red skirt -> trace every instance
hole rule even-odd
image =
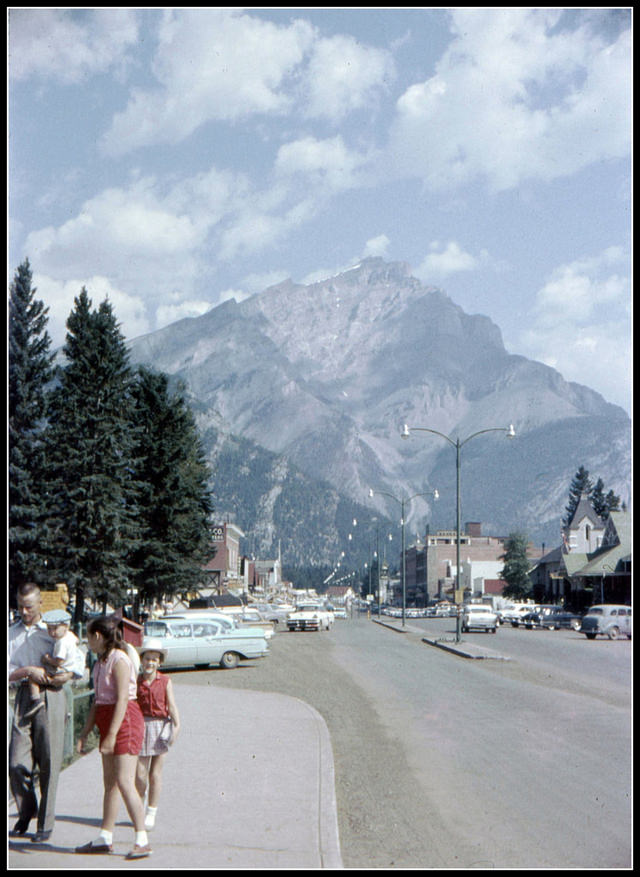
[[[113,754],[118,755],[128,754],[138,755],[141,749],[145,732],[144,718],[136,700],[129,700],[125,714],[117,734]],[[114,710],[116,704],[96,704],[95,723],[99,731],[101,744],[109,731]]]

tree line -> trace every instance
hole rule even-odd
[[[84,286],[68,318],[63,364],[56,364],[47,330],[48,310],[36,297],[28,258],[18,268],[10,286],[9,325],[9,599],[14,606],[16,589],[27,580],[45,587],[66,582],[74,604],[74,622],[81,622],[86,599],[116,606],[124,605],[135,590],[142,604],[190,591],[201,581],[203,564],[212,556],[210,474],[197,428],[182,385],[172,388],[167,375],[143,367],[131,368],[125,340],[108,299],[95,309]]]

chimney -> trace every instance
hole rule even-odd
[[[466,522],[465,527],[466,531],[469,536],[475,538],[481,537],[481,530],[482,526],[481,522]]]

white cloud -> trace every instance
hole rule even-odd
[[[429,246],[429,252],[415,272],[417,277],[428,282],[434,275],[440,278],[463,271],[475,270],[480,264],[476,258],[466,251],[455,241],[450,241],[445,245],[438,241],[434,241]]]
[[[481,178],[496,190],[511,188],[528,179],[551,180],[572,173],[598,160],[627,155],[630,148],[631,78],[630,30],[623,31],[613,43],[598,34],[588,20],[571,30],[564,28],[561,10],[506,9],[502,10],[458,10],[452,13],[453,40],[438,63],[433,77],[409,87],[397,102],[397,115],[391,137],[389,161],[394,161],[397,175],[417,175],[435,190]]]
[[[125,337],[130,338],[146,333],[154,327],[148,317],[144,301],[140,296],[129,293],[116,286],[105,276],[84,276],[80,279],[74,279],[61,281],[40,273],[35,273],[33,279],[38,299],[43,301],[45,305],[49,309],[47,329],[54,349],[63,345],[65,340],[67,319],[74,308],[74,301],[79,295],[84,285],[95,309],[106,299],[111,303],[117,320]]]
[[[108,154],[119,155],[135,148],[161,142],[178,143],[209,120],[234,120],[256,113],[280,114],[288,110],[292,101],[286,87],[288,78],[300,64],[311,42],[313,31],[307,23],[297,20],[285,28],[232,10],[208,9],[202,10],[172,10],[164,13],[154,65],[158,86],[155,90],[135,88],[125,111],[116,115],[102,145]]]
[[[364,164],[365,158],[346,147],[342,137],[339,135],[331,139],[319,140],[312,137],[307,137],[282,145],[276,157],[275,170],[279,177],[290,177],[298,174],[305,177],[304,185],[312,185],[337,192],[356,186],[357,172]]]
[[[17,81],[31,77],[52,78],[66,84],[76,83],[90,75],[103,72],[122,63],[129,49],[136,43],[138,35],[137,11],[121,8],[82,10],[35,8],[16,8],[9,11],[9,71],[11,78]]]
[[[384,233],[371,239],[366,242],[363,254],[363,258],[370,257],[386,257],[390,244],[390,240]]]
[[[395,69],[391,55],[386,51],[362,45],[350,36],[338,35],[330,38],[317,40],[305,76],[303,89],[306,93],[305,114],[311,117],[323,117],[335,122],[339,121],[352,111],[371,104],[382,87],[386,88],[395,77]]]
[[[602,253],[558,267],[537,294],[530,324],[519,335],[515,347],[524,354],[556,368],[566,379],[590,386],[597,385],[608,400],[615,402],[629,410],[631,371],[630,283],[625,271],[627,261],[620,247],[610,247]],[[615,272],[616,267],[623,273]]]

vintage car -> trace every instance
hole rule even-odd
[[[572,614],[558,606],[552,605],[541,605],[534,611],[528,613],[523,616],[522,621],[523,625],[528,629],[538,628],[551,630],[562,629],[560,628],[579,630],[581,619],[579,615]]]
[[[268,644],[262,630],[246,628],[235,629],[226,627],[222,621],[211,618],[202,617],[190,619],[178,618],[147,621],[144,626],[144,635],[159,639],[167,653],[162,668],[190,667],[205,668],[213,663],[227,669],[237,667],[241,659],[255,659],[268,655]]]
[[[280,624],[286,625],[287,618],[290,612],[295,608],[290,605],[284,605],[273,603],[257,603],[248,607],[250,609],[256,608],[267,621],[271,621],[277,626]]]
[[[275,627],[275,622],[266,618],[264,614],[252,607],[248,607],[240,613],[234,613],[233,617],[238,627],[245,628],[259,628],[264,630],[267,640],[273,636]]]
[[[490,605],[478,603],[479,604],[466,604],[463,608],[461,627],[462,632],[466,632],[473,629],[481,629],[495,634],[499,622],[497,614]]]
[[[326,609],[326,607],[318,603],[305,603],[299,605],[295,610],[289,614],[287,621],[287,626],[289,631],[306,630],[329,630],[333,623],[333,613]]]
[[[273,624],[263,620],[258,613],[246,617],[241,613],[224,612],[220,610],[203,610],[187,610],[165,614],[160,620],[169,619],[178,619],[189,620],[207,618],[220,622],[227,630],[236,630],[242,628],[251,628],[254,633],[263,634],[268,641],[273,635]]]
[[[536,611],[540,608],[538,604],[530,603],[515,603],[507,606],[500,611],[500,619],[502,623],[510,623],[513,627],[517,627],[521,625],[525,616]]]
[[[598,604],[590,607],[583,618],[580,630],[589,639],[593,639],[598,635],[603,635],[611,639],[615,639],[622,635],[632,638],[632,610],[630,606],[614,604]]]

